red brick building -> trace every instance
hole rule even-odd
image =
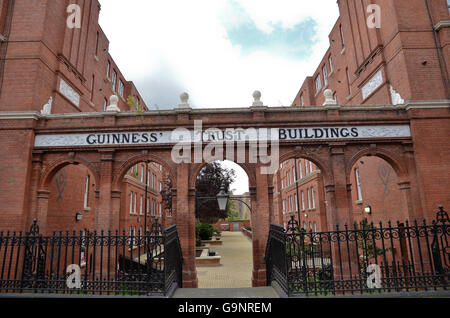
[[[360,1],[338,0],[340,15],[329,36],[330,46],[313,75],[306,78],[293,103],[293,107],[306,107],[323,105],[325,101],[324,91],[329,89],[338,105],[345,106],[420,104],[424,101],[440,101],[449,99],[450,39],[450,5],[447,0],[425,1],[420,0],[406,1]],[[392,168],[386,161],[378,157],[364,157],[354,165],[350,178],[350,182],[353,216],[355,221],[366,219],[373,221],[403,221],[408,217],[406,200],[398,186],[399,180]],[[278,206],[285,204],[288,214],[298,209],[291,210],[292,188],[282,188],[280,201],[277,197]],[[373,21],[370,15],[374,12],[367,9],[368,4],[377,4],[380,9],[380,28],[371,28],[366,21]],[[281,166],[281,178],[291,184],[293,162],[288,162]],[[320,195],[317,199],[320,205],[326,204],[324,192],[320,190]],[[305,187],[324,188],[314,180]],[[308,218],[299,222],[310,229]],[[279,224],[287,223],[285,218]],[[319,216],[323,212],[319,208]]]
[[[1,56],[0,71],[0,111],[41,111],[43,106],[52,98],[52,114],[74,113],[104,112],[109,104],[110,95],[116,95],[119,99],[118,105],[121,111],[136,111],[135,106],[128,106],[127,99],[131,95],[144,111],[148,108],[133,83],[126,80],[108,50],[109,42],[98,23],[100,5],[97,0],[86,1],[80,4],[82,22],[79,28],[69,28],[66,23],[69,15],[66,11],[68,5],[67,1],[50,0],[45,2],[21,0],[5,0],[0,3],[0,52]],[[95,191],[96,183],[88,168],[81,165],[68,165],[55,174],[49,194],[48,224],[51,230],[83,230],[92,229],[95,221],[95,208],[98,195]],[[146,165],[142,164],[124,178],[123,195],[128,197],[127,205],[133,192],[132,214],[125,205],[122,210],[128,212],[121,216],[121,230],[138,232],[143,223],[140,212],[144,190],[141,170]],[[161,216],[161,199],[159,194],[163,175],[161,167],[150,163],[149,170],[148,212],[151,217]]]
[[[301,225],[304,229],[316,231],[327,228],[326,217],[326,210],[324,196],[324,185],[322,175],[320,169],[310,161],[305,159],[291,159],[281,164],[280,169],[274,177],[274,207],[275,219],[286,228],[292,214],[294,214],[297,220],[301,219]]]

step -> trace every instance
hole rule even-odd
[[[172,298],[183,298],[187,299],[192,298],[280,298],[280,296],[273,287],[259,287],[257,288],[249,288],[227,289],[177,289]]]

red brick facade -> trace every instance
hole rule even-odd
[[[443,100],[449,99],[448,75],[450,68],[450,30],[447,23],[450,19],[449,9],[446,0],[425,1],[421,0],[402,1],[390,0],[357,1],[347,0],[338,0],[340,16],[329,36],[330,46],[314,74],[305,80],[293,103],[294,106],[315,106],[324,104],[323,91],[328,88],[335,94],[339,105],[392,105],[390,86],[406,101]],[[366,12],[370,3],[379,5],[381,16],[381,28],[369,28],[367,22],[371,13]],[[362,89],[379,70],[382,74],[381,83],[365,95]],[[316,90],[316,80],[320,77],[320,88]],[[429,13],[426,5],[428,1]]]
[[[342,79],[343,70],[339,71],[339,58],[348,59],[354,88],[348,101],[341,104],[354,106],[276,108],[258,107],[222,110],[219,117],[217,111],[183,109],[161,112],[151,111],[144,113],[137,123],[135,113],[97,113],[103,110],[102,99],[112,94],[105,67],[109,56],[100,48],[96,60],[96,33],[99,29],[96,23],[89,24],[95,32],[87,31],[87,24],[80,30],[70,30],[65,27],[65,2],[55,0],[39,1],[17,0],[12,8],[2,1],[0,18],[5,19],[4,10],[8,8],[13,16],[11,27],[6,29],[7,42],[2,42],[1,52],[7,57],[2,67],[3,81],[0,102],[0,219],[0,229],[25,230],[36,217],[43,232],[52,230],[57,215],[72,222],[78,209],[84,209],[83,219],[78,225],[80,230],[91,223],[96,230],[113,230],[130,227],[141,227],[137,220],[141,215],[129,215],[129,192],[143,193],[140,180],[124,184],[122,180],[129,180],[130,169],[143,162],[156,162],[173,181],[173,223],[177,225],[184,257],[183,272],[184,287],[197,287],[197,274],[195,263],[195,183],[198,173],[206,163],[176,163],[171,160],[171,144],[99,146],[35,147],[35,136],[42,134],[97,132],[171,131],[179,127],[194,129],[194,120],[201,120],[204,128],[305,127],[355,125],[410,125],[412,137],[291,141],[280,143],[280,161],[298,165],[298,157],[314,163],[313,171],[321,170],[308,176],[298,190],[317,189],[316,202],[319,211],[308,211],[307,225],[316,223],[321,230],[334,229],[336,224],[350,223],[359,217],[361,204],[354,206],[354,168],[361,169],[363,205],[373,205],[373,218],[381,205],[366,198],[365,182],[375,183],[375,167],[386,166],[380,158],[393,167],[387,195],[397,197],[396,190],[405,198],[405,208],[392,208],[410,218],[434,218],[438,205],[450,206],[448,191],[450,187],[450,147],[448,141],[450,134],[450,103],[446,96],[433,48],[416,50],[413,44],[429,44],[432,33],[424,30],[419,38],[411,33],[391,31],[418,26],[427,31],[426,19],[422,17],[423,1],[376,1],[385,4],[384,16],[386,29],[369,31],[369,41],[365,50],[352,49],[350,43],[336,61],[335,77]],[[277,195],[281,190],[281,179],[287,178],[282,171],[277,178],[261,173],[262,163],[240,164],[248,175],[253,213],[251,218],[254,263],[252,279],[253,286],[263,286],[266,282],[264,256],[270,223],[280,222],[282,201],[292,196],[292,176],[285,194]],[[69,167],[76,183],[67,195],[77,201],[76,206],[59,215],[60,206],[52,206],[58,199],[57,175]],[[384,84],[363,101],[359,88],[378,70],[381,65]],[[80,95],[80,107],[76,106],[59,92],[61,78]],[[386,34],[392,34],[392,40],[384,45],[383,54],[378,54],[366,65],[363,52],[374,50]],[[406,105],[391,106],[387,79],[406,101]],[[98,21],[98,2],[93,0],[82,11],[87,20]],[[90,102],[89,80],[93,74],[105,91],[99,95],[95,90],[93,107]],[[41,116],[38,112],[50,96],[54,96],[54,116]],[[448,9],[437,1],[432,4],[432,12],[448,21]],[[345,4],[353,2],[340,0],[343,30],[352,28],[346,17]],[[440,28],[441,43],[448,43],[448,28]],[[84,192],[88,174],[90,187],[85,210]],[[386,194],[386,168],[381,168],[383,189]],[[359,79],[353,74],[362,62],[364,66]],[[410,14],[411,21],[398,15],[402,10]],[[342,49],[331,47],[332,55],[340,54]],[[403,40],[411,47],[398,51]],[[127,111],[125,100],[120,100],[119,107]],[[319,94],[316,101],[308,100],[313,104],[321,105]],[[411,70],[420,68],[421,72],[409,74]],[[339,102],[341,91],[346,86],[337,89]],[[375,108],[369,104],[382,104]],[[422,64],[425,55],[428,63]]]

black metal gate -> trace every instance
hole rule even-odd
[[[95,232],[82,233],[56,232],[51,236],[40,235],[37,221],[32,225],[30,231],[25,234],[13,232],[0,232],[0,293],[45,293],[99,295],[167,295],[182,285],[182,253],[176,225],[163,231],[157,219],[151,230],[143,235],[128,235],[124,232]]]
[[[267,281],[269,285],[275,282],[289,295],[309,295],[318,296],[399,292],[447,290],[450,275],[449,219],[448,215],[441,206],[436,219],[430,226],[424,221],[420,224],[415,220],[411,225],[408,221],[403,224],[399,222],[393,226],[390,221],[385,228],[381,222],[377,225],[365,222],[341,229],[336,226],[336,231],[322,232],[307,232],[300,227],[293,214],[286,230],[276,225],[271,225],[266,252]]]

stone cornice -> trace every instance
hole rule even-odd
[[[38,120],[42,117],[39,112],[35,111],[14,112],[7,111],[1,111],[0,114],[0,120],[18,120],[31,119]]]
[[[372,111],[403,110],[407,111],[411,109],[421,108],[422,109],[435,109],[450,108],[450,100],[437,100],[435,101],[409,101],[402,105],[393,106],[389,105],[365,106],[342,106],[324,107],[320,106],[300,107],[260,107],[256,110],[268,113],[287,112],[291,113],[314,112],[326,112],[331,109],[341,112],[352,111]],[[122,112],[118,113],[104,112],[75,113],[67,114],[55,114],[43,116],[37,111],[0,111],[0,120],[15,120],[32,119],[36,120],[43,119],[66,119],[116,117],[131,117],[136,116],[136,112]],[[247,108],[215,108],[199,109],[183,110],[183,113],[194,115],[216,114],[246,113],[250,114],[256,111],[255,107],[249,107]],[[180,113],[178,109],[173,110],[155,111],[148,111],[138,116],[166,116],[171,115],[175,116]]]

